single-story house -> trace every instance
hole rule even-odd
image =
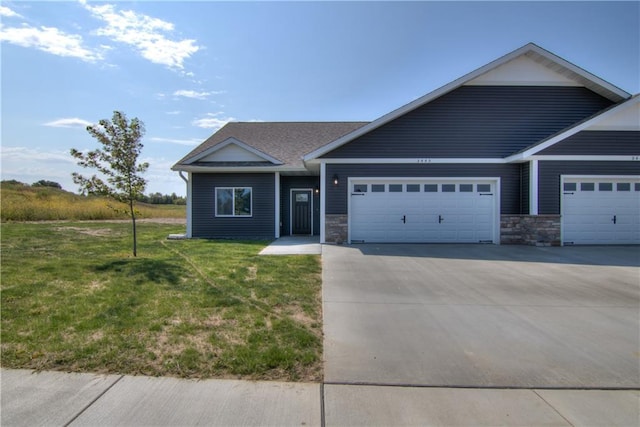
[[[318,235],[322,243],[397,242],[464,242],[547,245],[592,244],[640,244],[640,99],[532,43],[490,63],[371,122],[229,122],[173,166],[187,182],[187,236],[203,238],[275,238],[288,235]]]

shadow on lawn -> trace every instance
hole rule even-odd
[[[136,284],[141,284],[147,282],[152,282],[158,284],[167,284],[177,288],[181,283],[181,277],[184,277],[186,273],[183,267],[161,260],[139,258],[134,259],[114,260],[94,267],[94,271],[101,273],[107,272],[120,274],[128,278]]]

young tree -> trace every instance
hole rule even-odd
[[[131,217],[133,237],[133,255],[137,257],[136,213],[135,208],[135,200],[143,193],[147,183],[139,174],[145,172],[148,167],[148,163],[137,163],[143,145],[140,141],[145,132],[144,123],[137,118],[128,121],[124,113],[118,111],[114,111],[112,120],[104,119],[97,124],[91,125],[86,128],[90,135],[97,139],[103,147],[84,153],[72,148],[71,155],[78,160],[78,165],[83,167],[96,169],[106,180],[96,175],[85,177],[76,172],[72,174],[74,183],[78,184],[83,194],[95,194],[107,196],[119,202],[126,203],[129,209],[123,210]],[[120,210],[112,207],[116,211]]]

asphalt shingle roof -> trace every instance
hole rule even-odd
[[[176,165],[185,165],[187,160],[230,138],[234,138],[250,146],[255,149],[279,160],[286,166],[297,167],[303,167],[302,156],[323,146],[359,128],[369,122],[230,122],[215,133],[179,161]]]

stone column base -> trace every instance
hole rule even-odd
[[[328,243],[342,244],[347,242],[348,236],[348,216],[345,214],[327,214],[325,217],[325,241]]]
[[[560,223],[560,215],[501,215],[501,228],[500,232],[501,240],[501,244],[518,244],[538,246],[560,246],[561,242]]]

